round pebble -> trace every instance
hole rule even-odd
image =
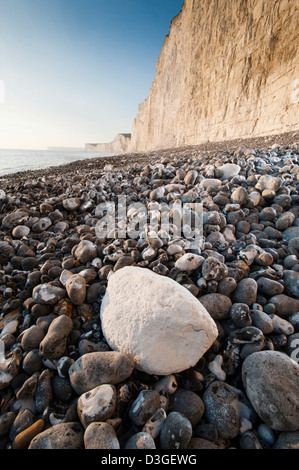
[[[176,450],[188,448],[192,435],[192,426],[189,420],[180,413],[175,411],[171,411],[168,415],[164,423],[160,433],[160,443],[161,449],[172,449]]]
[[[109,424],[104,422],[92,422],[86,427],[84,434],[84,449],[120,449],[120,445],[115,431],[113,427]]]

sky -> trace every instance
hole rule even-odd
[[[155,76],[156,64],[173,17],[179,13],[184,0],[0,0],[0,149],[46,149],[53,146],[83,148],[85,143],[110,142],[120,132],[130,133],[133,121],[138,111],[138,105],[146,99]]]

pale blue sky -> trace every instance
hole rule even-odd
[[[85,142],[110,142],[118,132],[131,132],[132,122],[137,113],[138,105],[147,98],[155,73],[156,65],[165,37],[168,33],[172,18],[180,12],[184,0],[0,0],[0,148],[44,149],[50,146],[84,147]]]

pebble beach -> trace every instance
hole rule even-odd
[[[62,166],[0,177],[0,338],[3,349],[0,364],[0,449],[155,449],[159,450],[236,449],[299,449],[299,132],[277,136],[217,143],[152,152],[82,160]],[[172,203],[203,204],[203,240],[199,249],[193,250],[186,235],[171,236],[161,227],[152,227],[137,238],[117,237],[117,232],[102,237],[97,233],[98,206],[108,202],[116,203],[121,195],[126,197],[127,205],[140,202],[150,211],[159,211],[162,205]],[[127,211],[125,223],[129,223],[135,213]]]

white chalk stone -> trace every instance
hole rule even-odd
[[[128,354],[133,357],[136,368],[147,373],[161,375],[167,375],[185,370],[195,365],[202,356],[210,347],[218,336],[218,332],[215,322],[200,302],[186,289],[174,280],[157,274],[148,269],[130,266],[118,270],[109,277],[106,293],[102,301],[101,312],[102,331],[108,343],[113,350]]]
[[[227,163],[217,168],[222,171],[222,175],[221,179],[225,179],[230,178],[239,174],[241,168],[239,165],[230,163]]]
[[[218,187],[222,185],[222,181],[218,179],[212,178],[204,178],[199,184],[205,188],[206,188],[210,186]]]
[[[196,269],[203,263],[204,259],[202,256],[192,253],[186,253],[176,261],[175,266],[178,270],[183,271],[190,272]]]

